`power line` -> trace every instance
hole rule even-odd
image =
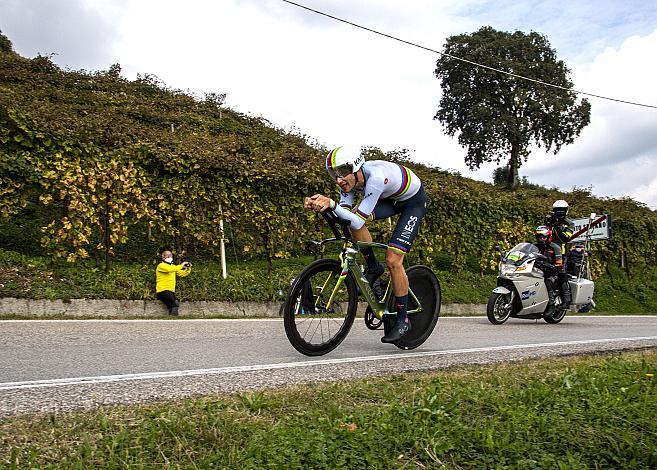
[[[643,107],[657,109],[657,106],[634,102],[605,96],[577,90],[546,82],[499,69],[458,57],[388,34],[369,28],[329,14],[289,0],[281,0],[284,2],[320,15],[387,38],[418,48],[444,56],[459,61],[496,72],[508,75],[512,77],[532,82],[546,86],[572,92],[574,93],[617,102]]]

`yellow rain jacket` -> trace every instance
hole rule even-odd
[[[162,261],[156,268],[156,292],[158,293],[166,290],[175,292],[176,280],[176,276],[185,277],[191,272],[191,268],[184,269],[182,264],[178,265],[170,264]]]

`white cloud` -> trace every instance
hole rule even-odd
[[[83,0],[59,0],[55,2],[48,0],[4,0],[0,6],[0,28],[14,44],[14,50],[25,56],[33,57],[38,54],[45,55],[55,54],[53,60],[61,65],[76,69],[80,68],[93,69],[103,67],[110,47],[110,43],[114,36],[113,25],[110,18],[102,16],[90,3]]]
[[[534,152],[524,171],[532,181],[543,182],[549,181],[563,188],[592,185],[596,194],[611,196],[630,196],[657,208],[657,146],[657,109],[640,107],[598,99],[591,97],[592,107],[591,123],[572,146],[565,147],[556,157]],[[606,96],[657,106],[657,88],[654,84],[654,76],[657,69],[657,59],[653,53],[657,48],[657,30],[647,36],[628,38],[618,49],[608,48],[596,57],[592,63],[574,70],[575,88]],[[563,174],[561,183],[557,183],[553,177],[558,171]]]

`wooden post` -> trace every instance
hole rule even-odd
[[[220,202],[219,206],[220,216],[220,233],[221,237],[220,242],[220,255],[222,271],[222,278],[225,279],[227,278],[226,262],[225,255],[225,240],[224,236],[223,215],[222,206]]]

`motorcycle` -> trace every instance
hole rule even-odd
[[[507,253],[501,252],[501,256],[497,286],[491,293],[487,306],[487,317],[492,324],[499,325],[507,321],[510,317],[525,319],[541,319],[550,324],[556,324],[562,321],[568,312],[558,292],[555,301],[555,307],[550,315],[548,307],[549,296],[545,281],[544,271],[550,266],[547,262],[547,258],[541,254],[535,245],[528,243],[520,243]],[[593,299],[594,285],[593,281],[569,274],[568,280],[572,297],[571,308],[577,310],[593,305]]]

